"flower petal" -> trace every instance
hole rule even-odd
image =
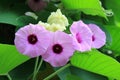
[[[91,36],[92,38],[92,33],[90,29],[89,29],[87,25],[80,20],[80,21],[75,22],[71,25],[70,30],[73,36],[74,44],[75,49],[82,52],[85,51],[91,50],[91,45],[92,41]]]
[[[106,42],[106,35],[105,34],[97,25],[93,24],[88,24],[89,27],[93,33],[94,39],[92,42],[92,47],[95,48],[101,48]]]

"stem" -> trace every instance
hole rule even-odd
[[[36,75],[39,71],[39,69],[40,69],[43,62],[43,61],[42,57],[41,60],[36,71]]]
[[[72,65],[70,63],[66,65],[61,68],[47,77],[44,79],[42,80],[49,80],[57,74],[59,73],[68,67]]]
[[[12,79],[9,74],[5,75],[7,76],[9,80],[13,80]]]
[[[36,72],[39,59],[39,57],[37,57],[36,60],[34,69],[33,76],[32,80],[36,80]]]

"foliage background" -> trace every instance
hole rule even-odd
[[[48,17],[49,16],[51,12],[56,11],[58,7],[59,8],[61,8],[63,14],[65,14],[69,20],[69,21],[71,25],[73,21],[82,20],[86,23],[94,23],[100,26],[100,28],[104,30],[106,34],[107,38],[107,41],[105,46],[98,50],[94,50],[85,54],[79,54],[77,51],[75,54],[71,59],[70,61],[73,66],[66,69],[55,77],[55,80],[84,80],[120,80],[120,63],[119,65],[120,59],[120,36],[119,38],[120,30],[120,17],[119,13],[120,9],[120,4],[119,0],[69,0],[61,0],[61,1],[57,3],[53,1],[49,2],[46,8],[40,11],[35,12],[35,14],[40,17],[36,20],[30,16],[26,16],[25,13],[29,11],[33,12],[28,6],[25,0],[10,0],[12,1],[5,0],[1,0],[0,3],[0,80],[8,80],[6,76],[9,73],[12,78],[13,76],[13,80],[26,80],[31,78],[34,66],[34,63],[35,59],[31,59],[26,56],[21,55],[16,49],[14,45],[14,35],[15,33],[19,28],[24,26],[30,23],[36,24],[39,20],[40,21],[46,22]],[[48,64],[44,63],[42,66],[38,75],[38,80],[44,80],[42,79],[58,69],[60,68],[53,68]],[[66,32],[69,33],[69,26]],[[53,4],[59,5],[57,7]],[[113,53],[109,54],[109,52],[110,51]],[[100,1],[101,1],[102,6],[101,4],[100,6]]]

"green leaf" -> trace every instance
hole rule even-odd
[[[29,59],[28,57],[23,55],[18,52],[15,46],[10,45],[0,44],[0,74],[5,74],[12,70],[13,69],[17,66],[21,64]]]
[[[103,76],[93,73],[72,66],[71,67],[69,67],[62,71],[62,72],[59,73],[59,74],[57,74],[60,79],[60,80],[107,80],[107,78]],[[54,68],[55,70],[58,70],[59,68]],[[76,77],[76,79],[73,78]],[[70,75],[71,75],[71,78]],[[62,68],[60,67],[60,68]],[[72,76],[73,76],[73,77]]]
[[[28,7],[23,3],[19,2],[21,3],[16,2],[18,3],[12,2],[11,2],[8,4],[4,4],[4,2],[1,2],[0,5],[0,23],[4,23],[13,25],[18,27],[18,28],[25,25],[29,23],[35,23],[36,21],[36,20],[28,16],[25,16],[25,12],[30,11]]]
[[[17,25],[16,24],[17,28],[16,28],[16,32],[20,28],[26,25],[29,25],[30,23],[36,24],[37,23],[37,20],[35,20],[35,19],[29,16],[25,16],[24,14],[23,16],[19,16],[16,21],[17,22]],[[18,25],[18,26],[17,26]]]
[[[120,28],[120,10],[119,6],[120,8],[120,4],[119,0],[105,0],[105,2],[104,3],[107,9],[111,9],[113,11],[114,15],[113,14],[114,20],[115,25],[119,26]],[[114,4],[114,5],[113,6],[113,4]]]
[[[72,65],[79,68],[90,71],[91,72],[99,74],[107,77],[114,78],[120,80],[120,75],[119,77],[120,69],[120,63],[118,62],[114,59],[113,58],[103,54],[100,52],[96,50],[94,50],[92,51],[83,53],[77,52],[72,56],[71,60],[70,60]]]
[[[9,72],[9,74],[12,78],[12,80],[28,80],[28,77],[30,79],[34,69],[35,59],[34,57],[33,59],[31,59],[20,65],[15,68]]]
[[[66,9],[70,9],[75,10],[77,9],[85,13],[86,14],[93,15],[93,16],[97,15],[103,17],[107,19],[105,12],[101,5],[99,0],[88,0],[90,1],[86,0],[68,0],[70,1],[66,0],[62,0],[63,3]]]
[[[120,42],[119,44],[120,38],[120,27],[119,27],[112,25],[106,25],[106,29],[108,30],[111,35],[112,39],[112,41],[111,45],[107,47],[109,49],[116,53],[120,53]]]
[[[16,21],[19,15],[11,11],[3,11],[1,12],[0,13],[0,23],[5,23],[13,25],[18,26]]]
[[[66,77],[71,74],[70,69],[69,67],[63,70],[63,71],[58,74],[57,74],[60,79],[61,80],[66,80]],[[56,71],[62,67],[58,67],[60,68],[54,68],[55,72]],[[68,80],[68,79],[67,78],[67,80]]]
[[[80,77],[81,79],[82,80],[107,80],[107,78],[103,76],[97,74],[84,70],[83,70],[79,68],[73,67],[74,66],[70,67],[71,74],[73,74]]]
[[[73,75],[69,75],[71,74],[67,75],[66,80],[83,80],[78,77],[79,76]]]

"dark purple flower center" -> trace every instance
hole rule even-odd
[[[31,44],[35,44],[38,40],[36,35],[32,34],[28,36],[28,42]]]
[[[36,1],[36,3],[42,0],[34,0],[35,3]]]
[[[92,41],[95,41],[95,38],[93,34],[92,39]]]
[[[53,52],[57,54],[59,54],[63,51],[63,47],[59,44],[55,44],[52,49],[53,49]]]
[[[80,43],[82,42],[80,35],[80,33],[78,33],[76,34],[76,38],[79,44]]]

